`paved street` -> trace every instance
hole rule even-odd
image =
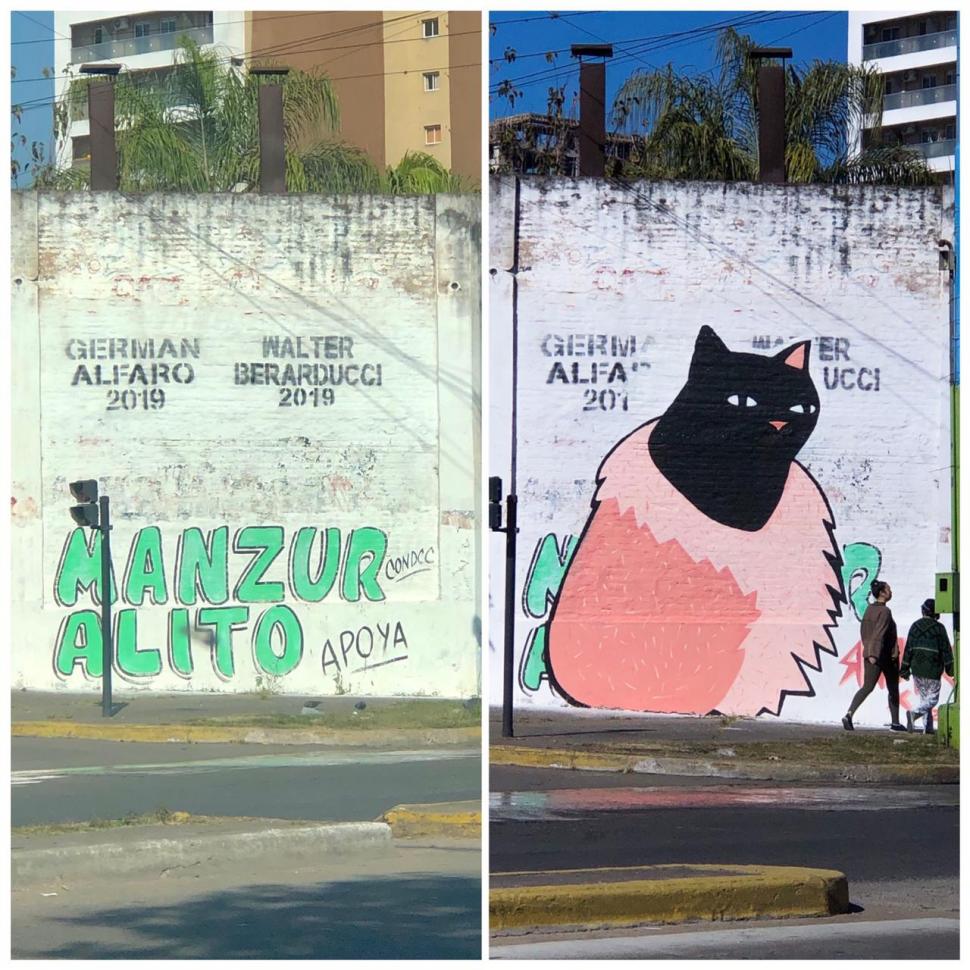
[[[399,752],[219,744],[205,745],[143,744],[55,739],[13,738],[12,745],[13,788],[11,818],[14,826],[117,817],[164,808],[198,814],[346,821],[372,820],[397,803],[465,800],[480,798],[480,759],[478,751],[445,749]]]
[[[908,920],[818,924],[814,925],[748,925],[691,928],[690,932],[644,931],[602,937],[521,943],[491,947],[491,959],[617,959],[701,959],[710,960],[743,959],[780,960],[803,959],[870,959],[884,955],[900,960],[957,959],[959,954],[959,925],[956,919],[929,918]],[[927,952],[927,942],[931,940],[932,952]]]
[[[492,767],[490,787],[490,868],[493,872],[677,863],[720,863],[787,865],[837,869],[847,874],[855,915],[826,921],[824,925],[879,920],[954,918],[958,916],[959,850],[958,786],[911,787],[780,785],[559,770]],[[823,942],[803,933],[798,952],[784,951],[785,956],[847,956],[851,953],[899,957],[913,948],[901,938],[920,937],[913,956],[938,957],[953,953],[957,934],[922,922],[903,933],[894,930],[881,934],[843,929]],[[627,956],[701,956],[711,944],[700,933],[711,930],[710,924],[692,927],[693,943],[669,944],[676,953],[646,940],[658,930],[626,931],[635,942],[587,952],[533,949],[518,956],[617,956],[628,945]],[[777,922],[766,935],[721,937],[719,945],[734,941],[740,949],[721,954],[742,957],[777,956]],[[530,934],[528,944],[549,942],[544,934]],[[505,937],[501,944],[524,944],[522,939]]]
[[[16,959],[441,959],[477,959],[481,952],[481,910],[480,847],[467,842],[446,845],[396,845],[390,852],[311,863],[261,859],[255,875],[253,864],[216,865],[115,882],[75,881],[48,891],[14,891],[12,902],[12,953]]]

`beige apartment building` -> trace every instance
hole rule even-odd
[[[471,184],[479,184],[481,172],[481,13],[477,11],[197,11],[165,12],[69,11],[55,13],[55,61],[68,69],[57,74],[57,94],[60,98],[85,62],[119,63],[124,71],[147,72],[160,76],[172,68],[179,39],[187,35],[204,47],[215,47],[229,57],[240,58],[245,67],[276,64],[304,70],[322,70],[331,78],[340,104],[342,140],[362,148],[379,167],[397,164],[407,151],[424,151]],[[69,129],[56,147],[56,156],[59,165],[85,164],[90,152],[86,103],[73,112]]]
[[[340,103],[342,139],[363,149],[380,166],[397,164],[407,151],[425,151],[456,174],[477,183],[481,173],[481,13],[477,11],[400,11],[310,12],[267,11],[246,13],[245,44],[249,64],[274,62],[302,70],[322,69],[331,79]]]

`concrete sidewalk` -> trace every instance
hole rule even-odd
[[[849,911],[848,883],[844,874],[831,870],[768,866],[700,865],[660,865],[634,867],[491,874],[490,879],[490,928],[492,932],[541,927],[583,927],[628,925],[644,923],[679,923],[694,920],[711,920],[827,916]]]
[[[697,717],[580,710],[558,711],[516,711],[513,738],[501,737],[501,709],[491,708],[489,720],[490,762],[494,765],[561,768],[758,780],[906,784],[959,782],[959,752],[940,745],[935,737],[862,727],[847,733],[840,725],[792,723],[770,718]]]
[[[239,742],[259,744],[304,744],[378,748],[406,746],[465,745],[481,740],[480,706],[477,699],[317,697],[249,694],[114,692],[112,717],[102,717],[100,693],[12,691],[11,696],[12,736],[48,737],[151,742]],[[357,711],[354,706],[363,700],[365,707]]]
[[[95,825],[80,823],[13,829],[11,835],[11,878],[15,888],[63,879],[85,879],[100,875],[116,875],[168,870],[177,867],[223,864],[237,859],[257,863],[261,857],[274,860],[284,856],[320,858],[350,853],[387,851],[393,839],[438,839],[480,845],[481,803],[467,801],[418,805],[397,805],[372,822],[321,822],[266,818],[237,818],[194,816],[183,812],[172,813],[168,819],[133,824]]]

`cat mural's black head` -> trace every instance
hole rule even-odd
[[[730,351],[711,328],[704,325],[698,334],[686,384],[655,426],[648,445],[655,464],[676,489],[712,519],[729,526],[750,531],[758,530],[767,522],[781,497],[791,464],[813,431],[819,416],[819,397],[808,371],[810,341],[799,342],[771,356]]]

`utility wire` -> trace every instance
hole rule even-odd
[[[610,62],[614,64],[634,58],[641,54],[682,45],[694,41],[707,34],[714,33],[729,27],[748,27],[771,23],[795,17],[816,16],[817,12],[788,14],[780,12],[761,12],[747,15],[743,18],[724,21],[687,31],[683,31],[665,35],[656,35],[650,42],[625,51]],[[549,69],[513,77],[491,85],[492,93],[497,93],[498,89],[510,84],[515,87],[525,87],[548,80],[555,72]]]

